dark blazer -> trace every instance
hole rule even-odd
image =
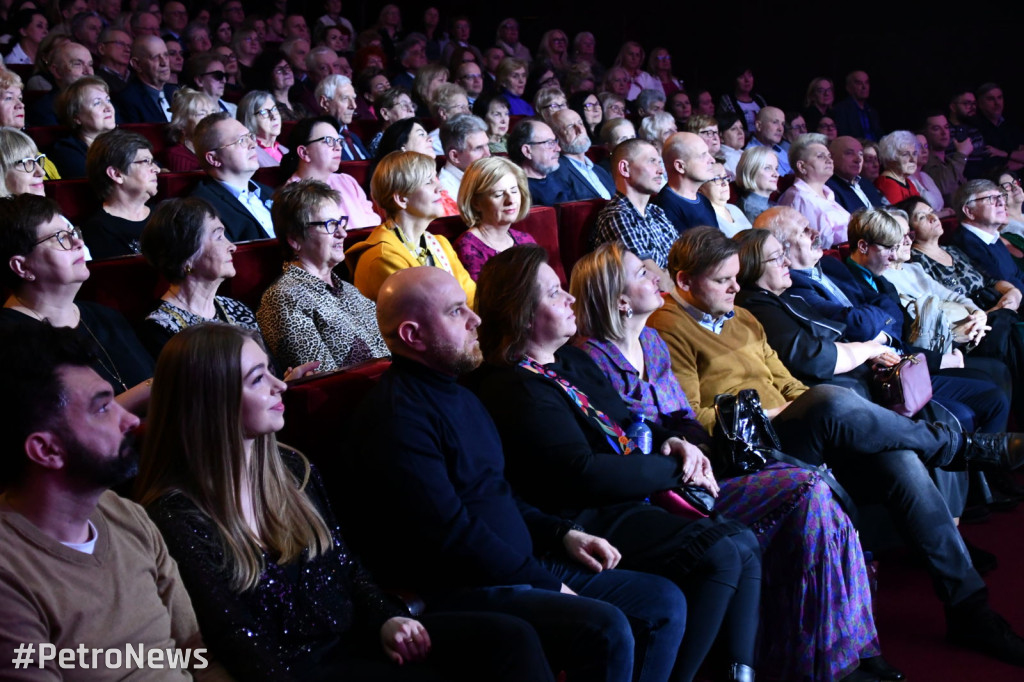
[[[864,110],[867,114],[869,124],[868,129],[864,129],[860,115],[861,109],[852,97],[848,97],[834,107],[834,118],[837,127],[838,135],[879,140],[883,133],[879,120],[878,112],[869,103],[865,104]]]
[[[351,137],[352,144],[359,149],[363,156],[362,159],[369,159],[373,158],[358,135],[349,127],[346,126]],[[360,160],[359,158],[349,153],[344,144],[342,147],[342,161],[349,161]],[[343,126],[339,123],[338,128],[340,132]]]
[[[560,171],[564,169],[572,197],[566,201],[576,201],[601,198],[584,176],[571,161],[563,157],[560,162]],[[614,196],[616,192],[614,181],[608,171],[595,164],[593,170],[607,191],[610,197]]]
[[[48,91],[26,107],[26,124],[29,126],[55,126],[59,124],[55,109],[55,101],[58,91],[55,86],[52,90]]]
[[[269,238],[259,221],[219,182],[208,177],[201,180],[191,196],[206,200],[211,204],[225,226],[228,237],[234,242],[258,240]],[[250,187],[255,186],[259,188],[260,196],[268,210],[271,208],[273,190],[264,185],[250,181]]]
[[[872,204],[866,207],[854,191],[850,183],[834,175],[825,184],[834,191],[836,202],[850,213],[863,209],[883,206],[885,202],[881,194],[873,184],[861,178],[859,186]]]
[[[990,246],[961,225],[953,234],[949,243],[958,247],[967,254],[973,264],[984,276],[999,280],[1006,280],[1024,292],[1024,274],[1015,262],[1005,246],[999,240]]]
[[[135,77],[121,91],[113,96],[118,123],[167,123],[167,118],[157,102],[150,94],[151,89]],[[170,83],[164,85],[163,92],[168,102],[172,102],[173,94],[178,86]]]

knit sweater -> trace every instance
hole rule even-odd
[[[733,318],[725,322],[720,335],[705,329],[671,296],[667,296],[663,307],[650,316],[647,324],[658,331],[669,348],[673,371],[702,424],[710,430],[715,424],[714,399],[716,395],[751,388],[758,390],[762,405],[766,409],[778,407],[804,393],[808,388],[791,375],[769,344],[762,326],[750,312],[737,307]]]

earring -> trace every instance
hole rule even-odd
[[[633,309],[629,306],[627,305],[626,309],[621,313],[628,319],[633,317],[634,313]]]
[[[191,274],[193,270],[192,266],[190,264],[186,264],[184,268],[184,274],[187,275]]]

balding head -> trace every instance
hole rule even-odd
[[[51,70],[59,89],[63,89],[84,76],[93,75],[93,58],[88,49],[79,43],[71,42],[66,42],[57,47],[51,60]]]
[[[834,174],[851,183],[861,172],[863,164],[863,146],[856,138],[849,136],[839,136],[828,146],[834,162]]]
[[[419,362],[437,371],[456,376],[476,368],[483,359],[477,340],[477,329],[481,319],[468,307],[466,293],[452,275],[436,267],[421,266],[398,271],[387,278],[379,291],[377,301],[377,320],[382,335],[393,355],[402,356]]]
[[[694,183],[697,187],[713,177],[713,167],[716,161],[710,154],[708,146],[700,135],[688,132],[676,132],[665,141],[662,152],[665,168],[669,176],[669,181],[675,189],[681,179],[689,183]]]
[[[786,249],[792,268],[802,270],[813,268],[823,256],[819,232],[811,226],[807,218],[793,207],[775,206],[761,213],[753,224],[753,228],[769,230]]]
[[[755,122],[755,135],[761,143],[767,146],[778,145],[782,140],[785,129],[785,115],[783,111],[775,107],[764,107],[758,113]]]

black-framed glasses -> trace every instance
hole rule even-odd
[[[35,242],[34,247],[52,239],[56,239],[60,247],[64,250],[72,250],[75,246],[75,240],[83,241],[82,230],[76,226],[69,229],[60,230],[46,237]]]
[[[256,141],[256,135],[253,133],[248,133],[243,135],[242,135],[237,139],[224,145],[215,148],[214,151],[222,150],[234,146],[245,147],[255,145]]]
[[[705,182],[709,183],[708,184],[721,186],[722,187],[727,187],[730,181],[728,176],[723,175],[714,177]]]
[[[1001,183],[1000,186],[1004,191],[1004,192],[1008,194],[1013,192],[1014,187],[1020,187],[1022,183],[1018,180],[1014,179],[1005,183]]]
[[[18,170],[29,174],[34,173],[37,168],[44,169],[44,163],[46,158],[46,154],[40,154],[35,157],[26,157],[15,162],[14,167]]]
[[[226,81],[226,75],[225,71],[221,70],[214,70],[216,71],[211,71],[200,74],[200,77],[212,76],[215,80],[222,81]]]
[[[269,108],[260,109],[256,111],[256,115],[262,118],[267,119],[279,115],[279,109],[276,105]]]
[[[342,141],[342,137],[324,136],[309,141],[305,143],[307,146],[319,142],[323,142],[327,147],[332,149],[341,147]]]
[[[1007,198],[1006,194],[1001,193],[993,195],[990,195],[982,197],[978,197],[971,199],[964,203],[973,203],[975,202],[988,204],[994,206],[1005,206],[1007,202]]]
[[[291,66],[285,65],[286,66],[281,66],[274,69],[274,74],[281,76],[293,73]]]
[[[707,129],[699,130],[698,133],[701,137],[711,139],[720,138],[720,131],[716,128],[711,129]]]
[[[312,221],[305,223],[309,227],[320,227],[324,233],[328,235],[335,235],[339,229],[345,230],[349,221],[349,216],[341,216],[340,218],[323,221]]]
[[[546,140],[526,143],[531,146],[542,146],[547,147],[550,149],[554,149],[558,148],[559,144],[557,138],[553,138]]]

